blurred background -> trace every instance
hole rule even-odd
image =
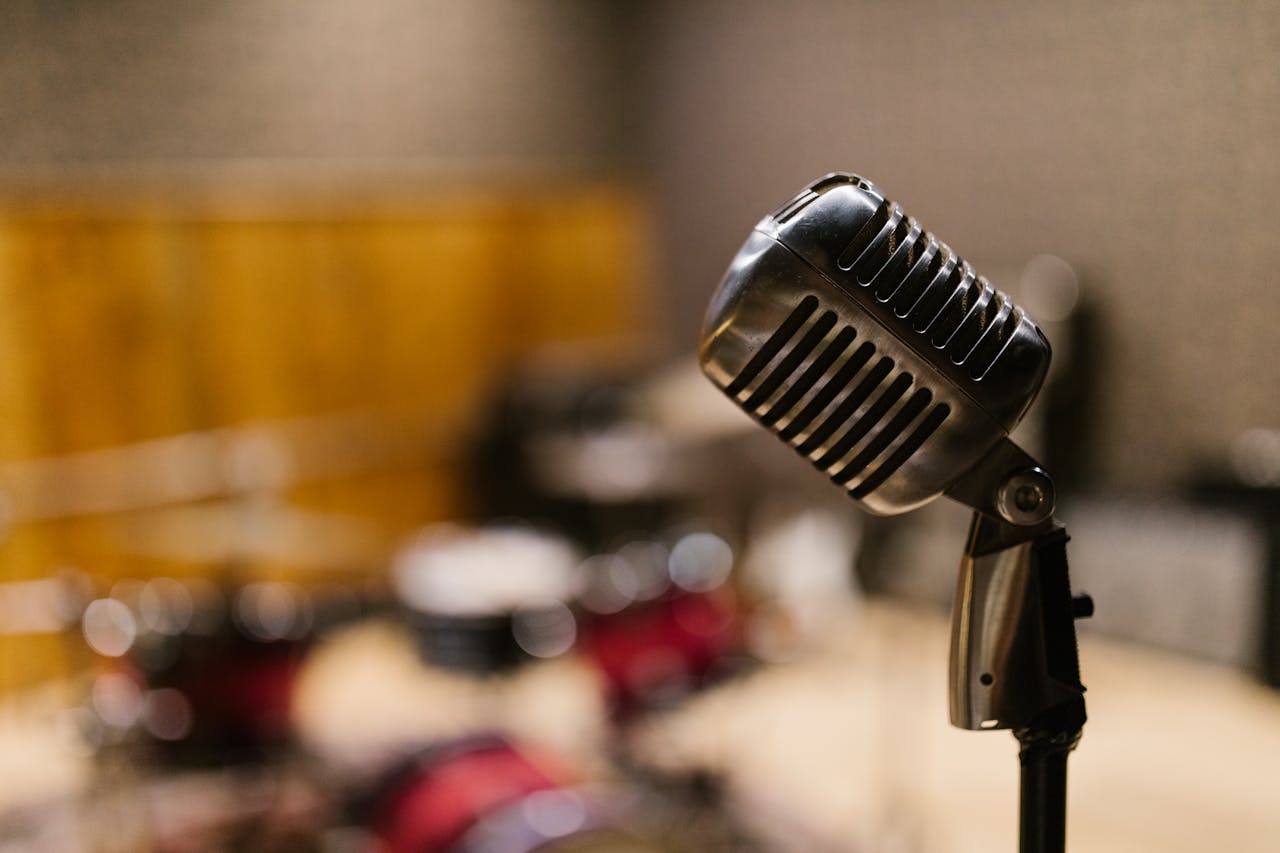
[[[1070,842],[1081,851],[1271,850],[1280,834],[1271,757],[1280,754],[1280,424],[1273,360],[1280,351],[1280,244],[1271,237],[1280,197],[1280,7],[1264,2],[610,2],[241,0],[212,4],[15,0],[0,13],[0,851],[983,851],[1015,848],[1015,741],[946,726],[946,616],[968,516],[944,501],[896,519],[869,519],[702,380],[693,359],[704,305],[751,225],[814,178],[837,169],[866,175],[1038,318],[1055,346],[1055,370],[1020,435],[1060,480],[1075,582],[1098,602],[1081,640],[1091,719],[1072,764]]]

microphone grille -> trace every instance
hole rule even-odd
[[[914,334],[974,380],[981,380],[992,367],[1026,315],[1005,294],[991,286],[989,282],[893,202],[884,200],[839,254],[835,265],[885,308],[903,332]]]
[[[952,407],[935,399],[935,392],[868,340],[859,340],[853,324],[841,323],[833,310],[820,310],[819,298],[811,294],[804,297],[760,346],[724,389],[739,405],[856,498],[863,499],[895,473],[948,418]]]

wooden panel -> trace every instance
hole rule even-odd
[[[644,285],[648,283],[647,235],[642,210],[634,198],[618,192],[604,190],[567,197],[550,197],[524,211],[520,252],[511,256],[509,284],[523,289],[519,349],[563,341],[596,342],[602,352],[615,352],[620,343],[639,352],[651,344],[642,338],[653,330]]]
[[[502,342],[501,258],[506,239],[500,214],[481,208],[456,218],[384,222],[368,228],[362,244],[368,259],[368,284],[380,297],[363,344],[374,356],[372,373],[384,381],[382,400],[390,404],[415,405],[426,403],[446,408],[469,404],[502,364],[507,349]]]
[[[367,518],[381,532],[384,549],[418,524],[456,516],[462,507],[457,452],[464,443],[467,420],[499,377],[544,348],[586,342],[591,359],[633,351],[649,339],[646,232],[643,206],[630,191],[611,187],[526,188],[507,191],[385,196],[363,193],[269,198],[249,193],[211,201],[172,195],[147,199],[28,198],[0,203],[0,491],[18,481],[3,473],[24,460],[80,453],[162,437],[249,424],[303,423],[280,433],[286,438],[334,428],[325,418],[359,412],[387,425],[313,443],[277,498],[303,510]],[[154,521],[144,513],[24,522],[0,539],[0,581],[44,576],[59,566],[81,567],[104,585],[121,577],[224,572],[226,563],[156,550],[153,532],[170,523],[158,507]],[[0,624],[0,690],[67,666],[60,639],[5,636]],[[277,555],[240,564],[240,573],[306,578],[306,560]],[[105,468],[127,494],[130,479],[185,476],[163,463],[146,469]],[[60,479],[54,478],[51,495],[15,504],[44,516],[57,510]],[[315,454],[349,455],[332,466]],[[286,468],[295,449],[283,445]]]
[[[31,286],[24,287],[26,280],[19,268],[25,235],[10,224],[0,220],[0,460],[28,458],[43,451],[37,431],[38,418],[30,362],[34,355],[31,341],[30,314]]]
[[[42,453],[67,453],[185,431],[193,427],[190,389],[185,361],[184,288],[171,226],[165,223],[71,218],[24,223],[16,230],[11,269],[19,317],[27,330],[25,355],[30,370],[28,380],[40,410],[38,428]]]

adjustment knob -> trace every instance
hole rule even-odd
[[[1087,594],[1080,594],[1072,597],[1072,615],[1074,619],[1082,619],[1091,617],[1094,613],[1094,603],[1092,597]]]

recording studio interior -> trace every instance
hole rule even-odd
[[[194,5],[137,0],[11,0],[0,8],[0,853],[1051,853],[1264,853],[1280,846],[1280,248],[1280,6],[1259,0],[1027,2],[672,0],[232,0]]]

